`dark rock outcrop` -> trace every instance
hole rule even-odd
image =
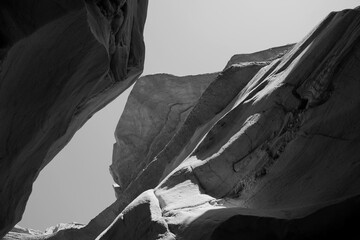
[[[142,158],[146,167],[138,173],[135,179],[118,196],[118,209],[124,209],[99,239],[177,239],[270,239],[327,239],[330,235],[338,236],[349,229],[358,236],[353,223],[359,212],[360,167],[359,163],[360,147],[359,115],[357,110],[360,103],[359,95],[360,55],[360,10],[354,9],[331,14],[305,38],[284,55],[282,50],[276,53],[284,56],[279,59],[270,55],[266,61],[253,54],[249,63],[241,57],[238,64],[232,62],[211,82],[173,136],[151,160]],[[133,131],[126,133],[136,139],[139,132]],[[137,198],[126,207],[127,202]],[[138,92],[136,86],[132,92]],[[120,125],[129,123],[120,121]]]
[[[16,42],[28,36],[43,26],[52,21],[73,11],[77,11],[84,7],[83,0],[64,0],[60,1],[52,0],[39,0],[35,1],[27,0],[2,0],[0,3],[0,49],[9,48]]]
[[[0,6],[1,15],[0,20],[1,53],[0,84],[0,237],[4,236],[21,218],[34,181],[42,168],[59,152],[81,126],[95,113],[131,85],[142,72],[144,59],[143,29],[146,16],[147,0],[109,1],[55,1],[29,1],[1,1]]]

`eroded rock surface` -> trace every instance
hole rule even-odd
[[[305,38],[279,59],[252,59],[250,63],[240,59],[238,64],[232,62],[209,85],[171,139],[151,161],[143,159],[147,165],[119,195],[117,209],[126,208],[98,239],[178,239],[326,239],[330,236],[342,237],[343,231],[349,231],[355,234],[355,239],[359,237],[354,222],[359,213],[360,173],[359,157],[360,153],[360,136],[358,108],[360,104],[359,92],[360,88],[360,9],[353,9],[331,14]],[[145,238],[139,230],[147,229]],[[133,140],[139,135],[134,131]],[[119,125],[128,123],[120,121]],[[125,207],[135,197],[134,201]]]
[[[60,224],[55,225],[57,226],[50,227],[43,232],[44,231],[35,230],[33,229],[23,228],[17,225],[2,239],[5,240],[12,240],[16,239],[29,240],[40,240],[52,238],[56,237],[59,239],[66,239],[66,237],[61,236],[63,231],[65,230],[69,230],[73,231],[77,229],[80,229],[84,227],[84,224],[74,223],[68,223],[66,224],[62,223]],[[61,237],[58,236],[60,235]]]
[[[197,76],[178,77],[165,74],[159,74],[140,78],[135,84],[134,88],[128,98],[126,107],[121,117],[119,124],[116,129],[116,136],[117,142],[114,146],[113,161],[111,171],[116,183],[124,190],[136,177],[139,172],[161,151],[175,133],[181,126],[197,101],[206,88],[215,78],[217,73]]]
[[[42,168],[59,152],[81,126],[95,113],[131,85],[142,72],[144,59],[143,29],[146,16],[147,0],[109,1],[43,1],[32,1],[1,1],[0,6],[1,65],[0,70],[0,210],[0,237],[4,236],[21,218],[34,181]]]
[[[112,171],[115,181],[121,186],[118,192],[118,198],[122,205],[126,204],[142,192],[155,186],[166,173],[166,169],[172,161],[176,164],[187,156],[200,141],[203,133],[209,130],[206,125],[216,114],[226,108],[236,95],[259,70],[270,63],[270,59],[278,58],[293,46],[289,45],[282,48],[282,52],[275,52],[271,49],[259,53],[249,54],[237,63],[228,67],[221,73],[205,75],[182,77],[164,77],[167,75],[156,75],[141,78],[134,87],[117,128],[117,142],[114,146],[114,154]],[[156,94],[151,92],[155,85],[158,90]],[[135,163],[129,163],[129,158]],[[177,106],[176,110],[170,106]],[[113,166],[120,166],[115,170]]]

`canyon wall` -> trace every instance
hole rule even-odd
[[[97,111],[103,107],[131,85],[142,72],[144,60],[143,28],[146,16],[147,2],[143,0],[115,1],[16,1],[10,0],[0,2],[1,20],[0,93],[0,237],[10,230],[21,218],[34,181],[42,168],[59,152],[81,126]]]
[[[120,170],[112,174],[119,185],[118,202],[123,204],[124,209],[111,225],[97,239],[302,239],[325,239],[336,236],[341,238],[345,232],[360,237],[356,230],[356,217],[359,212],[360,167],[359,162],[360,146],[359,115],[357,110],[360,103],[359,92],[360,61],[360,10],[354,9],[329,14],[310,34],[297,44],[267,50],[252,54],[245,54],[234,56],[223,71],[214,78],[192,107],[184,120],[178,121],[176,130],[162,133],[156,129],[167,129],[171,122],[155,119],[150,116],[164,116],[160,109],[166,109],[159,103],[157,94],[151,95],[143,93],[144,83],[140,82],[136,84],[117,129],[113,166],[122,166],[130,158],[139,163],[125,173]],[[148,86],[156,83],[165,88],[168,81],[161,75],[146,78]],[[126,161],[117,156],[127,153]],[[133,150],[135,146],[147,151]],[[187,100],[176,104],[185,104]],[[150,129],[157,134],[149,133]]]
[[[116,129],[112,164],[110,170],[115,182],[116,201],[86,225],[74,224],[60,225],[43,232],[16,227],[3,239],[98,239],[164,240],[177,239],[195,240],[202,239],[316,239],[343,238],[347,233],[355,239],[360,238],[356,227],[358,223],[360,191],[360,136],[358,108],[360,104],[360,9],[332,12],[299,43],[232,57],[222,72],[192,76],[177,77],[169,74],[157,74],[140,78],[135,84]],[[111,55],[112,43],[102,25],[102,16],[106,16],[113,1],[87,2],[85,18],[80,17],[83,9],[73,11],[50,23],[78,16],[76,23],[70,26],[82,30],[81,19],[90,25],[87,43],[92,50],[102,43],[102,51],[90,51],[91,57],[73,61],[76,71],[63,77],[56,89],[49,82],[45,97],[34,98],[44,85],[31,88],[32,95],[25,95],[31,86],[17,93],[27,96],[26,101],[9,95],[2,95],[1,109],[9,111],[1,116],[9,133],[4,141],[2,153],[14,153],[13,160],[1,161],[2,174],[10,185],[2,185],[1,200],[11,206],[4,193],[12,193],[15,198],[24,199],[24,190],[11,192],[15,183],[30,183],[41,169],[60,148],[58,142],[69,136],[97,109],[113,97],[111,93],[120,91],[102,87],[106,78],[115,84],[134,81],[142,65],[143,49],[130,50],[126,58],[121,44],[115,45],[115,53]],[[2,81],[16,74],[34,74],[25,67],[16,72],[9,66],[33,55],[28,53],[17,58],[10,53],[18,48],[31,52],[38,44],[31,38],[45,28],[41,28],[11,47],[2,66]],[[134,11],[135,31],[142,34],[145,10],[141,0],[127,3]],[[86,98],[86,104],[76,108],[78,93],[89,89],[89,97],[100,89],[100,98]],[[16,214],[17,218],[5,218],[5,230],[14,225],[21,211],[3,207],[1,211]],[[0,89],[17,89],[13,81],[1,83]],[[82,79],[87,78],[80,89],[68,79]],[[139,34],[136,41],[132,36],[130,47],[143,42]],[[21,138],[12,129],[30,134]],[[52,63],[48,60],[44,63],[34,62],[32,66]],[[100,72],[106,77],[95,81]],[[29,121],[20,122],[24,115]],[[127,69],[121,64],[125,58]],[[101,58],[103,51],[108,58]]]

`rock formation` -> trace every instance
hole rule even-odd
[[[36,232],[16,227],[4,239],[127,239],[162,240],[179,239],[193,240],[204,239],[327,239],[331,237],[343,238],[345,233],[352,234],[354,240],[360,237],[356,227],[358,222],[357,217],[360,213],[360,141],[359,116],[360,66],[360,9],[332,12],[299,43],[266,50],[251,54],[234,55],[221,73],[183,77],[161,74],[143,77],[136,82],[117,128],[111,172],[117,185],[115,189],[117,200],[85,226],[79,225],[63,225],[44,233]],[[50,108],[56,105],[51,101],[39,109],[50,106],[45,115],[27,117],[40,120],[25,128],[31,133],[42,126],[49,126],[58,132],[62,125],[51,125],[53,111],[58,118],[64,110],[71,109],[68,104],[78,98],[70,98],[61,110]],[[100,11],[105,16],[104,9],[110,9],[107,0],[100,3],[87,3],[87,20],[95,26],[88,36],[102,42],[103,30],[96,20]],[[109,55],[108,77],[116,83],[119,76],[124,76],[124,70],[116,63],[112,66],[112,61],[122,62],[124,52]],[[31,153],[35,156],[41,156],[41,148],[34,148],[30,143],[21,154]],[[48,159],[48,152],[42,163],[22,171],[29,173],[32,168],[37,173]],[[52,137],[35,138],[37,144],[43,144]],[[99,65],[93,65],[88,74],[95,74]],[[25,104],[18,99],[12,103],[19,107]],[[10,142],[19,139],[19,135],[10,135]],[[10,165],[9,169],[20,170],[19,165]],[[36,108],[32,104],[20,110]],[[141,11],[144,6],[133,3]],[[60,87],[60,95],[68,88]],[[3,66],[12,57],[8,54]],[[40,134],[49,130],[42,127]],[[12,97],[0,95],[5,100]],[[2,74],[6,77],[8,73],[3,70]],[[9,50],[15,51],[16,45]]]
[[[47,229],[43,232],[38,230],[23,228],[17,225],[3,238],[3,240],[24,239],[34,239],[32,240],[39,239],[46,239],[46,236],[57,236],[57,234],[63,232],[63,230],[67,230],[72,229],[70,230],[80,229],[85,226],[84,225],[84,224],[75,223],[65,224],[62,223],[55,226],[51,227]]]
[[[261,68],[267,65],[274,59],[278,58],[294,46],[288,45],[251,54],[234,56],[232,60],[234,64],[227,68],[221,73],[206,75],[179,77],[170,77],[162,74],[144,77],[137,81],[130,95],[116,131],[117,142],[114,146],[113,163],[111,167],[115,182],[120,186],[116,189],[121,200],[133,199],[143,191],[158,183],[170,158],[175,157],[182,151],[178,161],[182,161],[190,152],[192,148],[181,150],[190,141],[196,146],[201,139],[190,139],[191,135],[199,125],[211,120],[215,113],[225,107],[245,85],[249,79],[255,75]],[[201,129],[204,133],[210,129]],[[142,171],[149,166],[150,170]],[[142,174],[147,177],[137,177]],[[151,163],[155,158],[156,162]]]
[[[0,237],[4,236],[21,218],[34,181],[40,171],[64,146],[81,126],[95,113],[131,85],[142,72],[144,59],[143,29],[148,2],[143,0],[113,1],[104,0],[90,1],[53,1],[7,0],[0,3],[0,38],[1,57],[0,78],[0,212]]]
[[[143,113],[145,117],[129,120],[129,114],[126,110],[119,123],[117,134],[117,143],[127,142],[119,150],[115,144],[115,152],[128,153],[136,161],[142,160],[140,171],[136,166],[131,172],[138,172],[136,176],[129,176],[120,171],[113,173],[121,188],[117,201],[125,207],[112,224],[97,239],[298,239],[324,239],[330,236],[340,236],[346,230],[357,234],[354,222],[359,211],[360,168],[359,161],[360,147],[357,109],[360,103],[358,95],[360,88],[358,77],[360,73],[360,11],[356,9],[332,13],[302,41],[279,59],[269,50],[256,54],[235,56],[223,71],[207,87],[184,121],[180,121],[171,139],[165,134],[158,134],[145,146],[141,145],[145,135],[141,127],[150,124],[149,117],[159,112],[157,107],[147,108],[143,102],[156,102],[157,96],[141,95],[141,84],[135,86],[132,92],[142,107],[135,107],[131,99],[125,109],[133,112],[135,116]],[[136,149],[152,149],[153,143],[159,151],[144,152],[139,160],[132,149],[137,142],[141,146]],[[113,165],[121,165],[122,159],[115,154]],[[157,121],[166,129],[166,121]],[[290,46],[275,49],[286,51]],[[166,143],[158,145],[163,136]],[[158,75],[157,80],[161,81],[162,77]],[[153,84],[150,78],[147,83]]]
[[[160,74],[142,77],[136,82],[133,90],[129,96],[126,107],[121,117],[119,124],[116,129],[116,136],[117,142],[114,146],[113,163],[110,169],[116,183],[120,186],[116,190],[125,189],[131,183],[140,171],[159,153],[174,134],[181,126],[197,101],[206,88],[216,78],[216,73],[196,76],[177,77],[165,74]]]

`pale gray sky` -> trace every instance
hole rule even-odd
[[[169,73],[177,75],[197,74],[220,71],[233,54],[248,53],[299,41],[331,11],[357,7],[359,0],[228,0],[149,0],[148,14],[145,31],[146,57],[144,75],[156,73]],[[23,219],[18,225],[41,230],[62,222],[77,222],[86,223],[114,201],[115,197],[111,186],[113,182],[108,170],[112,156],[112,146],[114,142],[114,131],[130,91],[128,90],[105,108],[93,116],[77,133],[71,141],[53,160],[41,173],[34,185]]]

